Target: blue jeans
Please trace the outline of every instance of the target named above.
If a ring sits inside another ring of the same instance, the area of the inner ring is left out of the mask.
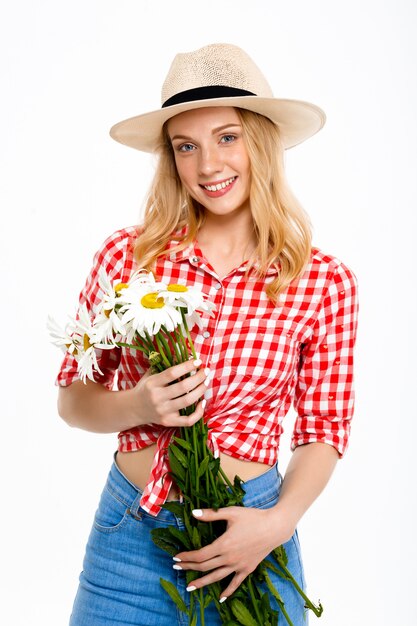
[[[101,497],[87,545],[82,571],[69,626],[187,626],[188,617],[177,609],[173,602],[160,585],[160,577],[175,584],[181,596],[188,606],[189,601],[184,572],[174,570],[171,556],[153,544],[150,532],[153,528],[164,527],[171,523],[182,529],[182,521],[163,509],[157,517],[153,517],[140,508],[141,491],[124,476],[114,461]],[[266,509],[275,505],[278,500],[281,482],[276,464],[260,476],[244,483],[245,495],[244,502],[245,506]],[[284,600],[287,611],[295,626],[306,626],[307,620],[302,599],[290,584],[271,572],[272,581]],[[288,567],[301,587],[305,587],[298,537],[296,532],[285,546],[288,557]],[[215,626],[221,623],[214,604],[210,603],[205,614],[205,623],[210,626]],[[279,613],[279,624],[285,624],[285,618]],[[276,604],[272,599],[271,603],[275,608]]]

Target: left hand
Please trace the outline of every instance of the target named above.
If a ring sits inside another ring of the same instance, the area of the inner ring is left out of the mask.
[[[236,590],[243,581],[273,549],[289,540],[295,530],[287,528],[284,519],[282,524],[274,509],[261,509],[232,506],[215,511],[211,509],[204,509],[201,516],[194,515],[200,520],[207,522],[222,520],[227,520],[227,530],[217,539],[212,543],[198,550],[178,553],[176,557],[181,560],[179,564],[183,570],[192,570],[210,573],[193,581],[192,586],[198,589],[206,585],[219,581],[232,573],[236,574],[222,594],[222,598],[227,598]]]

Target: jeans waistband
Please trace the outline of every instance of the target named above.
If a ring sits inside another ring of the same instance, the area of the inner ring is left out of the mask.
[[[259,507],[268,505],[273,506],[278,499],[282,478],[278,470],[278,464],[276,463],[259,476],[246,481],[242,484],[245,494],[243,502],[245,506],[252,507]],[[107,486],[116,496],[120,500],[130,507],[134,503],[139,502],[142,495],[141,489],[135,485],[125,476],[117,465],[115,452],[113,462],[107,480]],[[173,517],[170,512],[162,509],[157,518],[168,521]]]

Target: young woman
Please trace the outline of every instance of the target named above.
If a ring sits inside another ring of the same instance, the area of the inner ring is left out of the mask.
[[[66,355],[59,376],[59,413],[69,425],[100,433],[119,432],[119,444],[93,523],[71,620],[71,626],[187,624],[160,585],[159,578],[173,581],[187,604],[192,590],[229,577],[221,598],[224,602],[275,546],[285,544],[291,572],[303,587],[304,581],[296,524],[328,482],[338,458],[345,453],[353,409],[352,367],[357,315],[356,280],[349,268],[338,259],[312,246],[308,219],[290,191],[284,176],[283,151],[315,134],[325,122],[322,110],[307,102],[275,99],[260,70],[242,50],[229,44],[215,44],[175,57],[162,89],[162,109],[120,122],[110,130],[114,139],[140,150],[158,152],[159,159],[142,226],[122,229],[109,237],[95,256],[94,265],[79,299],[93,314],[99,302],[98,270],[104,268],[112,280],[127,281],[136,268],[149,268],[163,281],[200,286],[217,308],[203,330],[193,330],[193,339],[202,364],[191,361],[150,376],[146,359],[127,349],[105,351],[101,364],[103,375],[96,383],[78,381],[76,360]],[[176,523],[180,528],[182,522],[160,506],[166,501],[180,498],[174,483],[162,479],[167,470],[166,445],[177,429],[203,419],[210,425],[210,446],[220,454],[221,465],[230,479],[238,475],[244,480],[245,506],[198,511],[201,521],[226,520],[228,530],[215,542],[199,550],[179,553],[174,560],[151,542],[150,529]],[[297,415],[292,441],[294,451],[283,481],[276,466],[283,418],[293,402]],[[291,585],[277,576],[273,580],[295,625],[306,624],[304,604]],[[185,572],[190,569],[204,573],[186,590]],[[206,624],[220,624],[213,604],[206,611]],[[185,418],[178,411],[196,402],[196,411]]]

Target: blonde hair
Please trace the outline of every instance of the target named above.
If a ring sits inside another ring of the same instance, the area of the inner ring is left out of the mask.
[[[262,115],[244,109],[236,109],[242,124],[242,133],[251,163],[250,205],[258,244],[249,261],[248,272],[256,265],[255,271],[262,278],[270,267],[278,267],[277,278],[265,286],[267,295],[274,302],[292,281],[299,277],[309,260],[311,251],[311,228],[309,218],[290,189],[285,177],[283,149],[277,125]],[[141,267],[152,270],[157,259],[165,254],[167,245],[175,232],[184,230],[184,235],[175,238],[179,243],[173,250],[182,250],[194,241],[204,220],[204,210],[183,188],[177,172],[173,153],[165,123],[158,149],[159,157],[155,174],[146,203],[143,228],[135,243],[135,258]]]

